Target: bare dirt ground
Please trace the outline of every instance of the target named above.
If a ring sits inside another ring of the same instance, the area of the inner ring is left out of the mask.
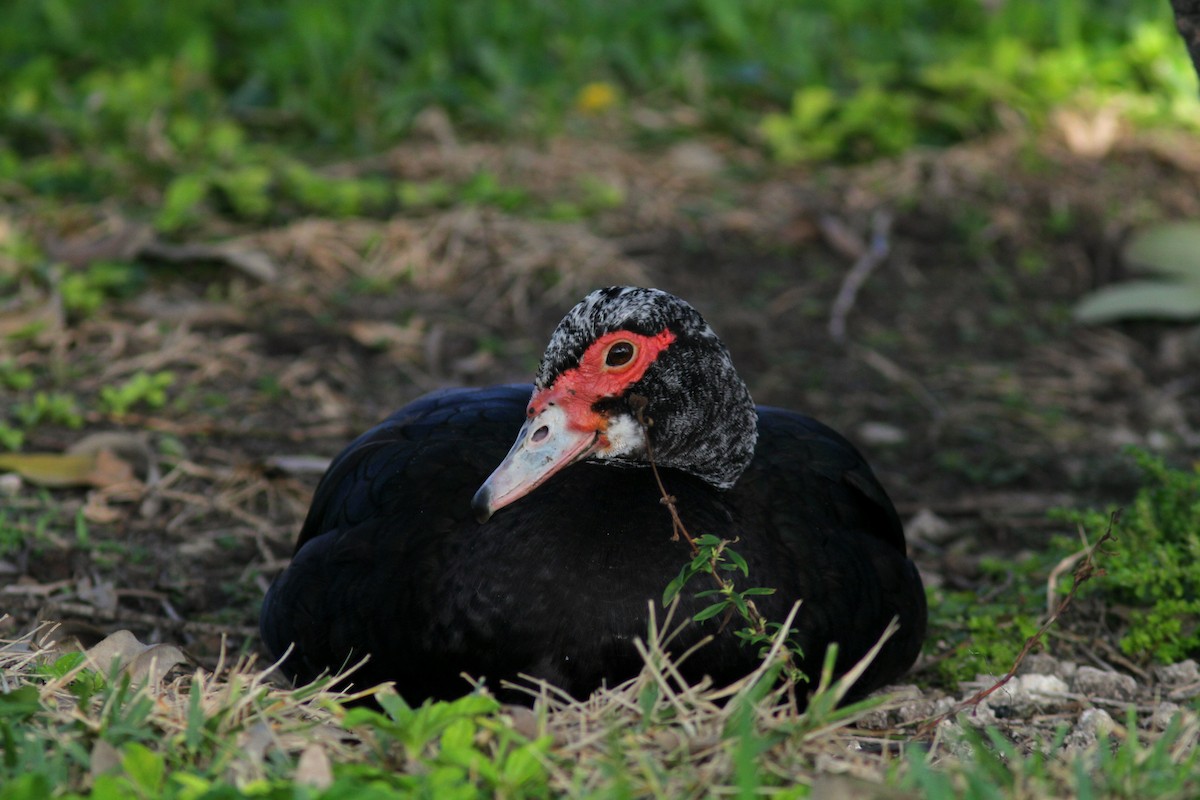
[[[1181,461],[1200,444],[1200,329],[1147,323],[1089,329],[1072,324],[1070,307],[1083,293],[1122,276],[1121,244],[1139,223],[1200,215],[1200,160],[1192,143],[1147,135],[1121,137],[1104,153],[1077,153],[1056,130],[1034,140],[1023,135],[861,167],[783,171],[724,141],[692,142],[661,151],[566,140],[535,147],[414,143],[341,171],[371,170],[406,180],[462,180],[484,169],[526,192],[530,209],[579,199],[583,177],[616,190],[624,201],[581,222],[553,221],[528,210],[464,205],[384,220],[298,219],[264,230],[214,223],[204,236],[228,249],[196,260],[171,250],[113,208],[83,207],[50,222],[17,206],[3,210],[6,225],[23,227],[68,266],[132,255],[147,265],[149,281],[141,291],[82,319],[66,318],[53,295],[32,291],[8,312],[10,326],[36,318],[48,323],[34,339],[6,345],[15,361],[77,394],[86,413],[83,430],[43,425],[32,432],[25,449],[58,453],[92,432],[117,432],[138,479],[101,488],[47,490],[10,480],[0,498],[9,524],[28,536],[0,558],[0,636],[18,635],[39,619],[57,620],[86,641],[126,627],[144,641],[175,641],[202,663],[212,663],[224,637],[234,649],[255,650],[258,604],[273,575],[284,566],[321,468],[349,439],[412,397],[439,386],[529,380],[548,334],[566,309],[591,288],[620,282],[658,286],[689,299],[726,340],[757,401],[804,410],[845,432],[865,450],[910,526],[910,545],[930,587],[977,587],[981,558],[1036,549],[1064,525],[1047,521],[1047,509],[1127,501],[1137,484],[1123,445],[1141,444]],[[1188,698],[1189,675],[1157,679],[1145,666],[1122,661],[1103,627],[1076,610],[1086,666],[1116,666],[1135,681],[1120,699]],[[175,373],[167,405],[115,417],[95,410],[100,388],[161,369]],[[1067,698],[1056,704],[1012,703],[999,716],[1049,723],[1096,705]],[[937,685],[912,690],[910,707],[872,721],[883,728],[940,710]],[[1060,675],[1073,692],[1079,649],[1039,670]],[[940,650],[934,640],[912,678],[928,685]],[[863,285],[851,296],[845,280],[855,267]]]

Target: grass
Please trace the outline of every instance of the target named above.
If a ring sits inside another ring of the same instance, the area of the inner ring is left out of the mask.
[[[411,707],[387,686],[349,697],[327,691],[328,680],[298,689],[281,689],[248,660],[207,670],[169,667],[186,657],[166,644],[148,648],[127,637],[117,652],[110,643],[119,633],[84,653],[65,643],[43,643],[44,630],[0,646],[3,688],[0,698],[0,800],[44,798],[407,797],[575,797],[802,796],[846,782],[857,793],[883,781],[925,797],[1187,797],[1198,789],[1196,716],[1177,715],[1161,734],[1140,730],[1134,714],[1091,747],[1071,748],[1065,729],[1027,753],[996,729],[947,722],[933,741],[853,730],[852,723],[880,705],[880,698],[837,709],[847,683],[824,677],[802,713],[790,692],[776,681],[783,665],[781,641],[755,673],[726,690],[684,684],[656,634],[641,646],[645,667],[634,680],[581,701],[565,698],[545,684],[528,686],[534,708],[502,706],[481,690],[458,700]],[[114,651],[118,656],[106,667],[98,662]],[[372,705],[346,706],[370,696]]]
[[[368,691],[376,707],[346,707],[347,697],[323,690],[328,681],[298,690],[278,689],[248,662],[182,674],[156,684],[136,642],[110,671],[97,664],[107,639],[83,656],[68,645],[42,648],[35,635],[7,643],[0,651],[6,691],[0,695],[1,789],[2,800],[55,796],[134,797],[316,796],[495,796],[518,797],[642,795],[693,796],[708,787],[749,790],[795,782],[779,767],[762,774],[758,766],[804,752],[806,761],[834,747],[835,736],[871,704],[834,709],[847,684],[824,680],[806,715],[797,712],[794,697],[775,683],[781,666],[779,645],[756,673],[737,685],[720,690],[683,683],[656,635],[642,648],[646,667],[636,679],[581,702],[559,695],[551,686],[530,684],[534,710],[502,706],[485,693],[413,708],[387,687]]]

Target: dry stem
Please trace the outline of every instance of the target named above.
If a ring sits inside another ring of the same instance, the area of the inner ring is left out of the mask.
[[[1073,584],[1067,595],[1034,634],[1028,637],[1009,670],[991,686],[981,690],[944,713],[925,721],[917,730],[913,737],[918,738],[928,735],[943,721],[969,707],[975,707],[986,698],[1004,686],[1014,677],[1025,658],[1044,636],[1069,606],[1082,585],[1093,577],[1104,574],[1103,570],[1097,567],[1094,560],[1094,554],[1102,544],[1115,538],[1112,532],[1120,516],[1120,508],[1111,514],[1105,533],[1085,552],[1083,560],[1075,570]]]

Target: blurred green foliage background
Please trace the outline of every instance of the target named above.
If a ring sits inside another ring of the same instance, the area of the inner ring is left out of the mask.
[[[318,0],[196,0],[187,4],[121,0],[90,4],[59,0],[9,0],[0,32],[0,131],[6,158],[27,158],[73,145],[118,142],[154,114],[182,151],[208,139],[212,158],[227,155],[248,135],[351,150],[374,150],[405,134],[421,109],[438,105],[466,128],[482,133],[554,130],[575,107],[585,86],[602,81],[631,103],[683,103],[697,110],[702,124],[727,128],[765,143],[783,158],[864,158],[918,144],[943,144],[996,128],[1002,107],[1034,120],[1051,105],[1076,96],[1098,101],[1120,94],[1144,118],[1180,116],[1178,99],[1194,92],[1194,80],[1164,0],[901,0],[616,0],[604,3],[565,3],[552,0],[372,0],[336,4]]]
[[[1061,107],[1092,115],[1106,109],[1132,125],[1200,128],[1195,79],[1164,0],[902,0],[616,0],[606,3],[565,3],[546,0],[365,0],[353,4],[308,0],[198,0],[187,4],[124,0],[90,4],[60,0],[8,0],[0,33],[0,195],[49,204],[123,199],[164,233],[186,232],[215,209],[225,218],[262,225],[300,213],[332,216],[381,215],[446,196],[445,186],[399,186],[379,174],[331,175],[313,165],[380,152],[409,135],[426,109],[467,137],[549,137],[562,132],[619,131],[628,142],[660,143],[711,131],[747,143],[777,162],[858,161],[900,154],[913,147],[943,146],[1015,127],[1038,129]]]

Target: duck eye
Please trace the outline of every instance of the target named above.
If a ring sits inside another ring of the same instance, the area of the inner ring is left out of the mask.
[[[613,344],[607,351],[605,358],[605,365],[610,368],[616,368],[628,365],[634,357],[636,352],[636,346],[631,342],[622,340]]]

